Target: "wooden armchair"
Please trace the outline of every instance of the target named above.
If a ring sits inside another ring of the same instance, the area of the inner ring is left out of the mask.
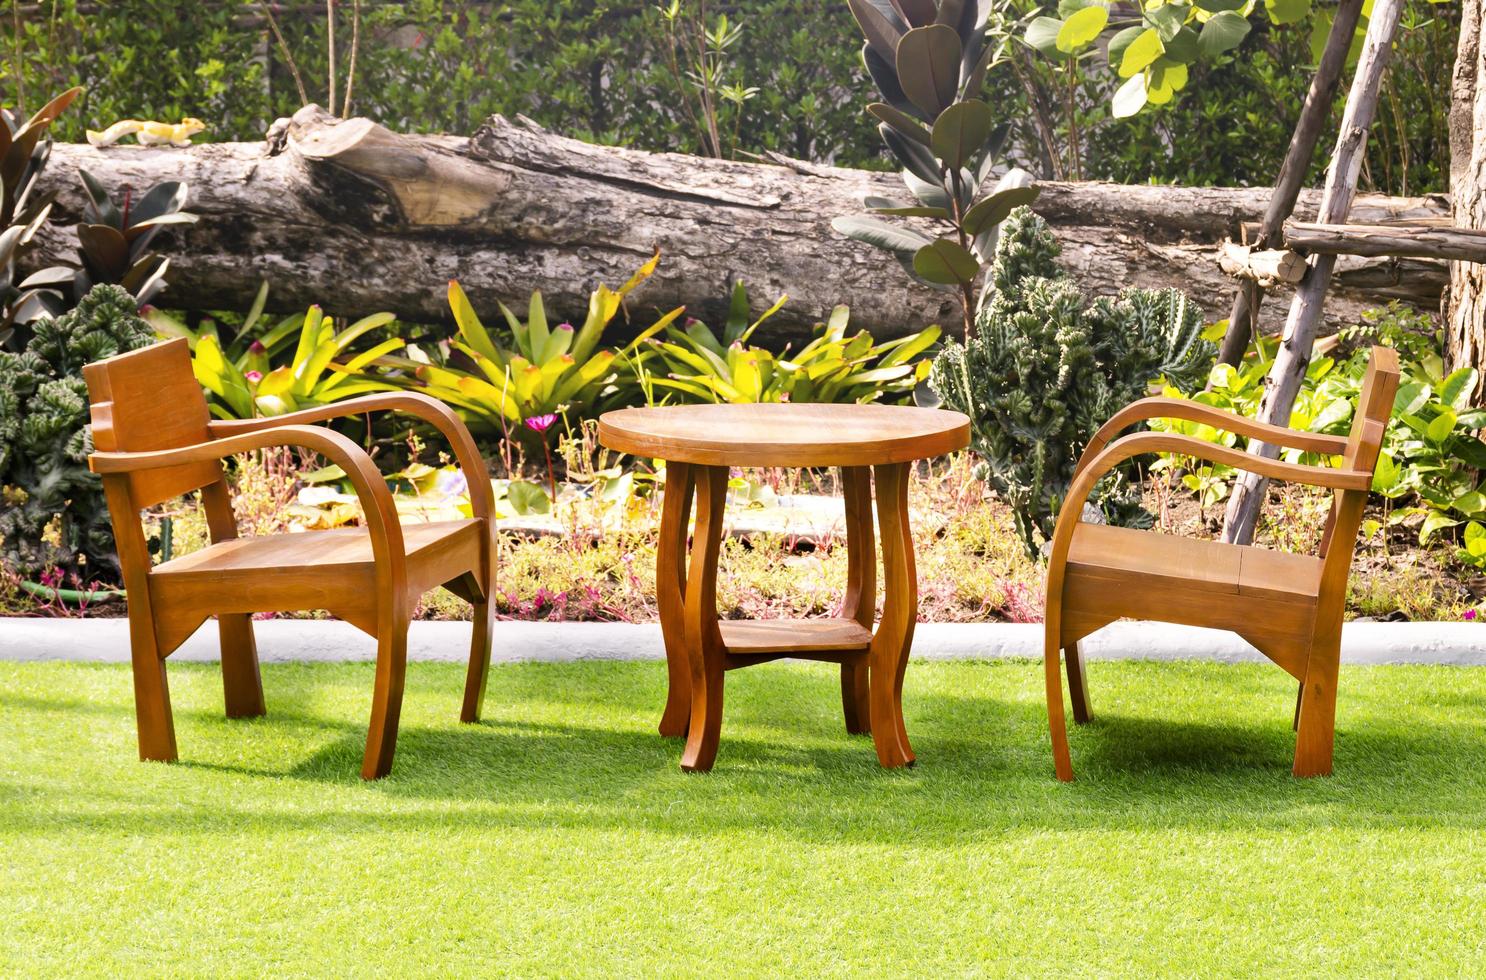
[[[1147,619],[1231,630],[1241,636],[1299,681],[1293,774],[1300,777],[1331,773],[1342,616],[1355,540],[1399,380],[1396,351],[1376,346],[1362,386],[1351,432],[1346,438],[1308,433],[1262,423],[1193,402],[1166,398],[1148,398],[1124,408],[1099,430],[1081,457],[1068,498],[1063,503],[1051,546],[1046,595],[1045,677],[1056,774],[1065,782],[1073,777],[1065,724],[1059,651],[1064,652],[1075,721],[1083,724],[1092,718],[1087,679],[1078,644],[1082,638],[1119,618]],[[1084,523],[1080,519],[1085,500],[1099,479],[1126,459],[1152,452],[1172,452],[1219,462],[1271,478],[1333,489],[1336,497],[1316,557]],[[1340,469],[1290,464],[1172,433],[1140,432],[1110,442],[1121,430],[1151,417],[1196,421],[1274,445],[1343,458]]]
[[[474,605],[473,634],[461,719],[471,723],[479,719],[490,653],[492,618],[489,592],[493,577],[493,497],[487,470],[465,426],[445,404],[411,392],[375,394],[277,417],[214,422],[192,370],[187,342],[177,339],[85,366],[96,452],[90,458],[91,468],[102,476],[127,592],[140,759],[174,761],[177,751],[164,660],[210,616],[218,618],[227,717],[252,717],[265,713],[251,613],[325,608],[378,640],[374,695],[361,776],[375,780],[391,770],[404,684],[408,619],[417,596],[441,583]],[[313,450],[344,469],[366,514],[363,527],[239,539],[221,459],[272,445]],[[403,410],[436,426],[449,442],[468,482],[472,519],[401,526],[388,487],[368,455],[351,440],[326,427],[306,424],[378,410]],[[199,489],[213,542],[204,549],[152,567],[140,521],[140,510]]]

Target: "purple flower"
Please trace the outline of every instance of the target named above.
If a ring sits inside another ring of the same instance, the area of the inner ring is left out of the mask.
[[[265,354],[266,348],[261,341],[255,340],[249,345],[249,353],[256,355]]]
[[[435,486],[440,495],[447,497],[457,497],[465,495],[468,491],[468,485],[462,470],[441,470],[436,478]]]
[[[251,384],[258,384],[263,378],[263,373],[255,370],[251,370],[244,373],[244,378]]]
[[[531,430],[538,433],[544,433],[554,424],[557,419],[557,415],[552,413],[539,415],[530,417],[524,420],[524,424]]]
[[[1467,621],[1473,621],[1477,619],[1478,614],[1477,609],[1472,608],[1465,611],[1462,618]]]

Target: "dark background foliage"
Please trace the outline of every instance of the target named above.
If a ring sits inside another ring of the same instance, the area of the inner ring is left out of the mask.
[[[565,135],[656,150],[697,152],[703,145],[666,63],[667,38],[660,8],[647,0],[517,0],[507,2],[365,2],[352,109],[399,130],[469,133],[491,113],[523,114]],[[209,127],[204,140],[258,140],[273,118],[293,112],[299,101],[293,79],[257,3],[133,0],[105,3],[45,0],[7,10],[4,101],[34,108],[49,94],[79,83],[89,92],[55,127],[60,139],[81,140],[84,132],[124,118],[203,118]],[[1082,88],[1079,112],[1084,174],[1095,178],[1199,184],[1262,184],[1272,182],[1307,84],[1311,23],[1275,28],[1256,18],[1256,31],[1234,54],[1200,70],[1177,100],[1124,121],[1107,119],[1109,76],[1100,63]],[[736,0],[709,5],[709,18],[723,12],[744,28],[732,54],[732,78],[758,90],[736,121],[725,108],[725,124],[737,126],[736,155],[772,150],[809,160],[855,166],[888,167],[874,128],[861,110],[871,90],[859,63],[860,36],[844,2],[825,0]],[[1367,186],[1399,194],[1443,190],[1448,167],[1445,105],[1458,25],[1455,6],[1412,0],[1363,176]],[[273,4],[311,100],[324,102],[327,94],[324,3]],[[1005,67],[993,73],[989,97],[1010,118],[1028,120],[1028,85],[1052,84],[1032,54],[1020,79]],[[337,34],[342,97],[351,30],[349,0],[340,0]],[[1037,173],[1042,171],[1032,129],[1025,124],[1014,157]]]

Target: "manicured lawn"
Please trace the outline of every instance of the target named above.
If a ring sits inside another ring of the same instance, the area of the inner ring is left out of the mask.
[[[1435,668],[1343,669],[1336,778],[1303,782],[1290,779],[1292,684],[1277,671],[1256,666],[1093,664],[1097,723],[1074,733],[1075,785],[1052,780],[1037,665],[912,663],[904,703],[920,763],[913,771],[881,772],[866,739],[843,734],[835,676],[819,665],[777,664],[730,676],[722,752],[712,775],[680,774],[678,745],[653,733],[664,678],[661,664],[588,663],[494,668],[484,725],[456,724],[461,667],[413,664],[395,775],[371,786],[356,779],[372,677],[370,665],[266,666],[270,718],[231,724],[220,717],[220,682],[211,666],[172,667],[182,762],[174,767],[136,763],[128,672],[115,666],[0,663],[0,973],[17,974],[273,974],[898,975],[1053,972],[1072,974],[1467,973],[1486,958],[1486,670]]]

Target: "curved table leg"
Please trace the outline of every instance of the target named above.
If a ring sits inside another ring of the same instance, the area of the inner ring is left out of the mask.
[[[848,578],[841,616],[853,619],[870,629],[873,624],[876,608],[876,557],[873,527],[870,468],[864,467],[843,467],[841,471],[844,496],[848,559]],[[865,656],[841,663],[841,689],[846,728],[849,734],[870,733],[869,665]]]
[[[686,565],[687,533],[694,491],[694,475],[690,464],[667,462],[657,559],[656,586],[658,612],[662,627],[668,667],[668,695],[658,731],[665,737],[682,737],[687,734],[691,708],[691,670],[686,649],[684,610],[687,580]]]
[[[878,524],[881,532],[885,587],[884,609],[869,651],[871,728],[880,763],[887,768],[912,764],[915,758],[908,740],[901,710],[902,685],[917,615],[917,580],[907,501],[907,463],[875,466]]]
[[[724,647],[717,620],[716,597],[716,578],[729,473],[727,467],[697,466],[694,474],[697,498],[697,518],[686,582],[684,611],[684,645],[690,669],[690,712],[687,741],[681,763],[686,771],[709,771],[717,754],[723,705]]]

